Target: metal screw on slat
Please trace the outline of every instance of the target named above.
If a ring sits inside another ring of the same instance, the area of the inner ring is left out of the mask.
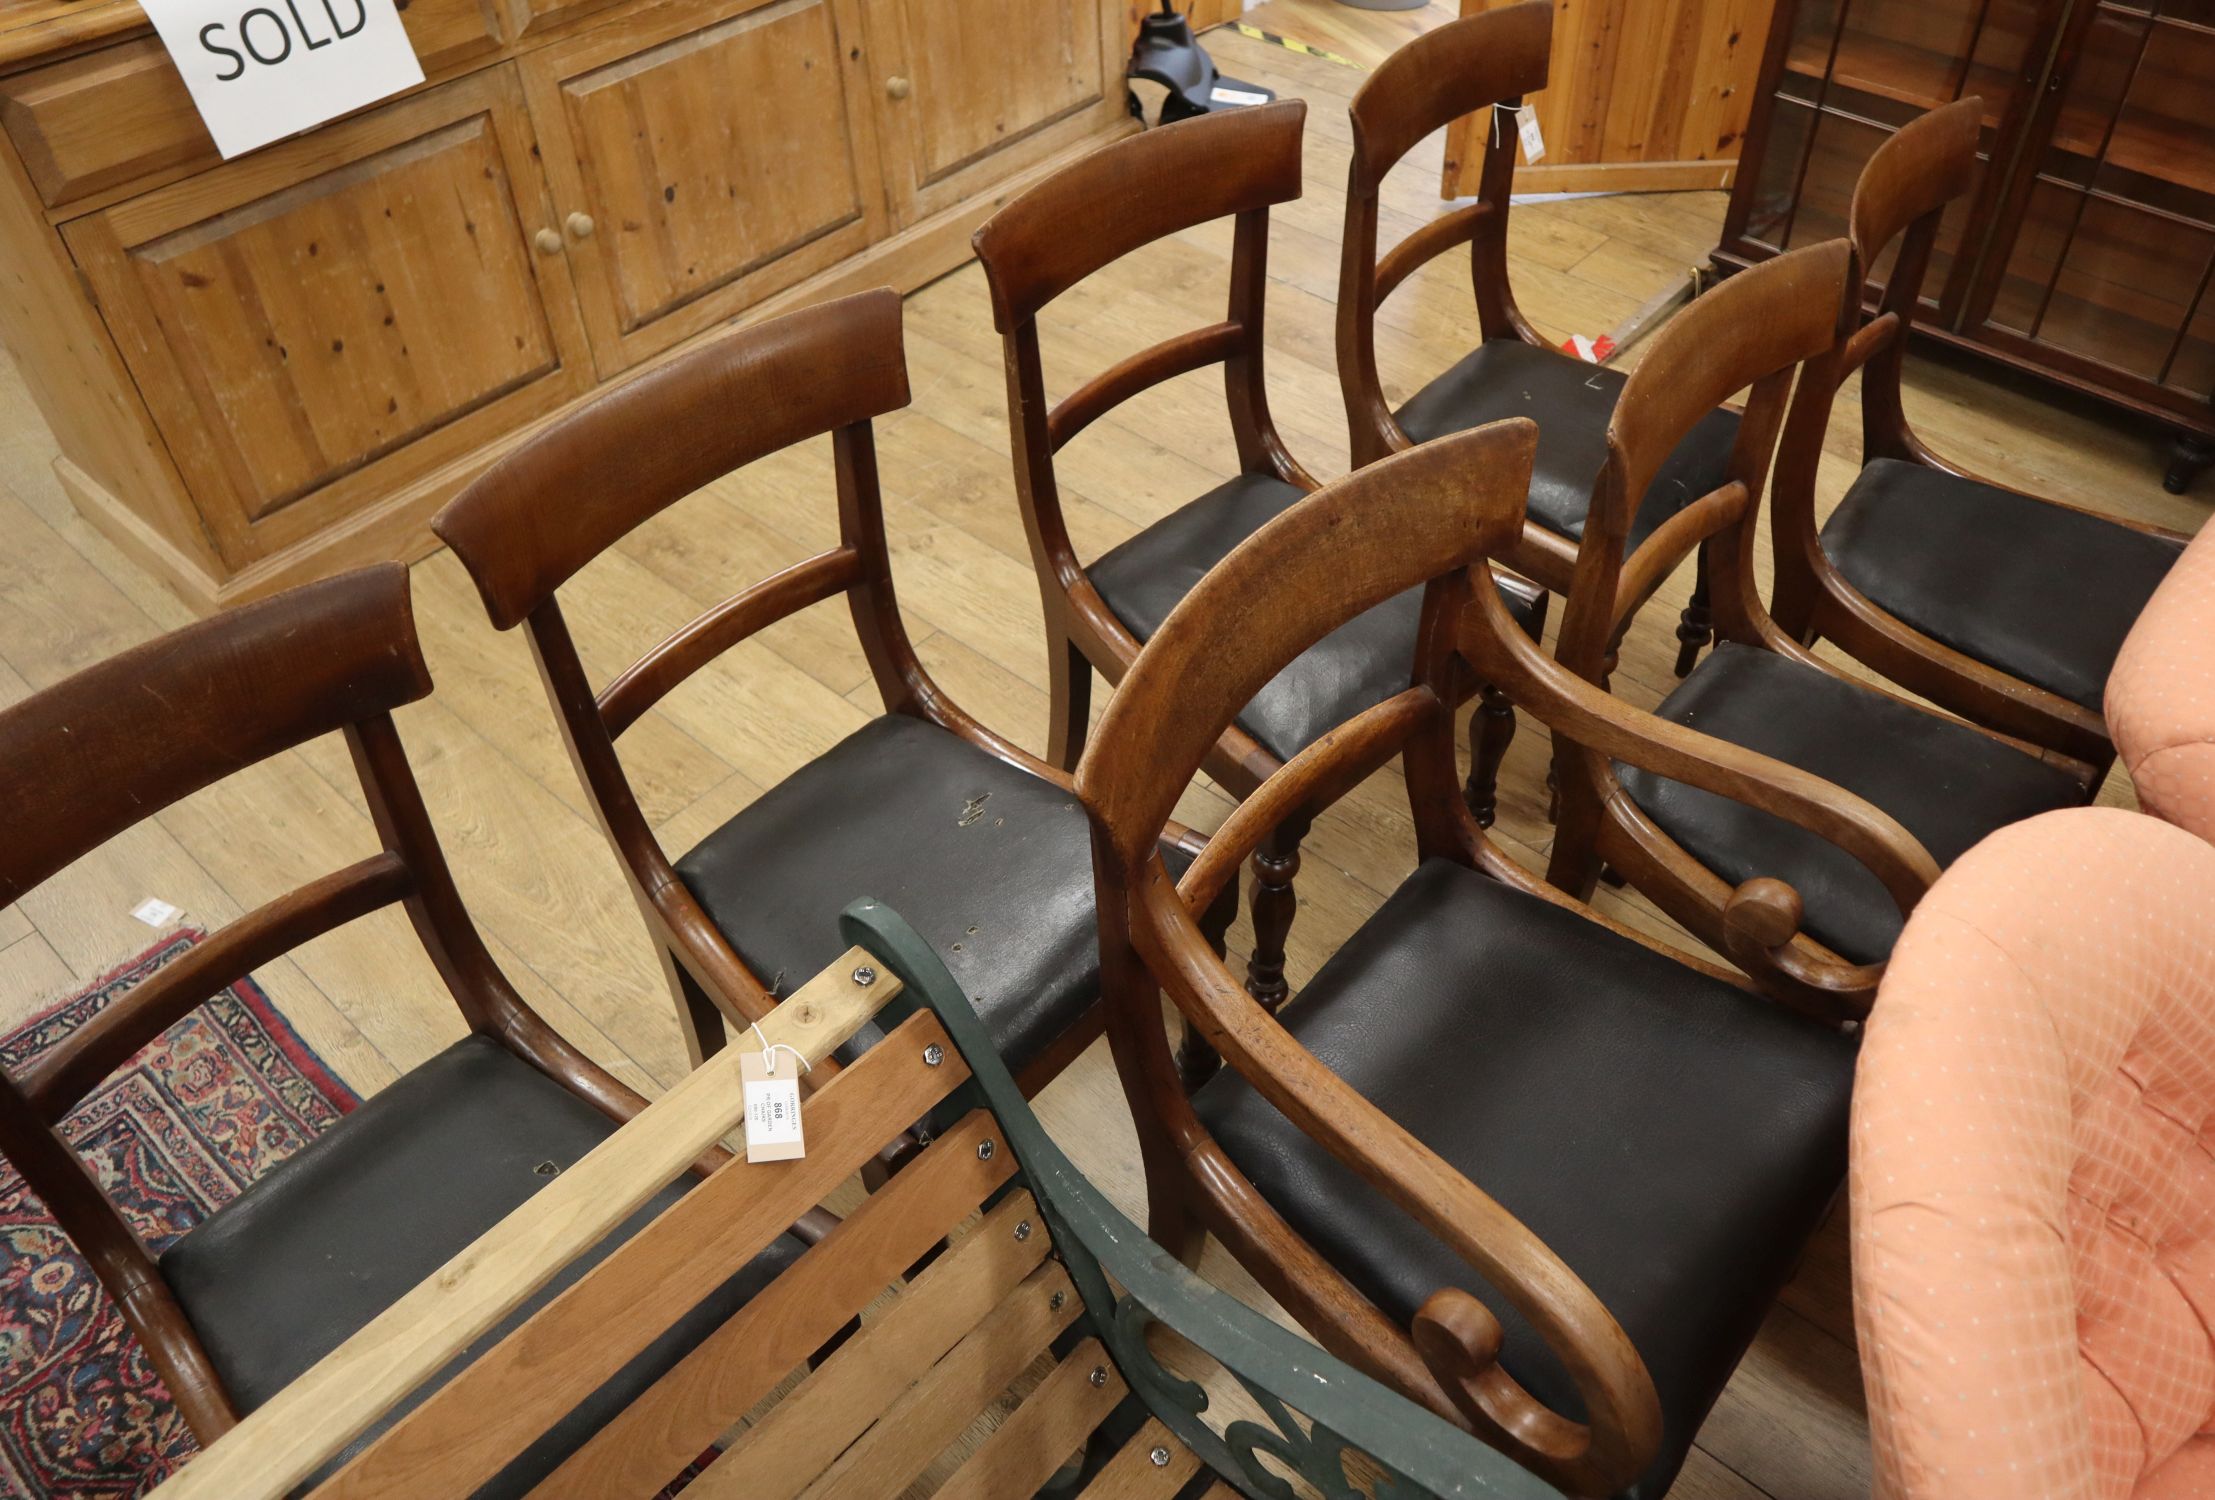
[[[1056,1290],[1049,1298],[1049,1311],[1057,1311],[1064,1305],[1066,1298],[1066,1293]]]
[[[1163,1446],[1156,1446],[1150,1451],[1149,1458],[1154,1467],[1165,1467],[1170,1463],[1171,1454],[1169,1449]]]
[[[857,986],[866,987],[873,985],[877,978],[877,973],[874,968],[865,965],[856,967],[852,972],[851,979]]]
[[[926,1066],[937,1067],[941,1065],[944,1059],[944,1049],[939,1045],[935,1043],[926,1046],[922,1055]]]
[[[1032,1223],[1028,1220],[1023,1220],[1018,1223],[1014,1230],[1014,1237],[1018,1242],[1025,1241],[1030,1237],[1032,1230]]]
[[[979,1144],[976,1149],[976,1155],[979,1160],[991,1160],[996,1151],[996,1146],[994,1141],[987,1139]]]
[[[1107,1382],[1107,1374],[1104,1365],[1093,1369],[1088,1377],[1090,1384],[1096,1388],[1103,1388]]]

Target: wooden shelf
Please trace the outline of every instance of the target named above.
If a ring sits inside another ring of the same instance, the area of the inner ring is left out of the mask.
[[[1834,84],[1926,110],[1951,102],[1956,95],[1949,90],[1956,60],[1911,44],[1864,33],[1849,32],[1839,38],[1835,62],[1828,72]],[[1982,94],[1988,104],[1983,123],[1989,128],[1998,127],[1999,106],[2011,81],[2002,70],[1971,62],[1965,78],[1965,92]],[[1795,46],[1787,56],[1787,70],[1803,77],[1822,79],[1829,56],[1828,46],[1812,39]]]

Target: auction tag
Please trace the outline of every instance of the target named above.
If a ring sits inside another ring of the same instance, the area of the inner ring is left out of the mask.
[[[787,1057],[780,1072],[771,1073],[772,1063],[767,1053],[747,1052],[739,1058],[747,1161],[762,1162],[795,1159],[804,1155],[798,1067]]]
[[[1270,102],[1270,95],[1263,93],[1215,85],[1210,89],[1210,103],[1243,107],[1263,105]]]
[[[1545,146],[1535,107],[1525,104],[1516,109],[1517,126],[1526,164],[1534,165],[1541,161],[1545,154]]]
[[[131,910],[131,915],[146,925],[156,928],[166,927],[183,914],[180,908],[157,897],[149,897]]]
[[[393,0],[141,0],[222,155],[226,160],[352,111],[424,81],[425,76]]]

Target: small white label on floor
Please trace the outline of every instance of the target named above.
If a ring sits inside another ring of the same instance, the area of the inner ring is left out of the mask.
[[[805,1155],[798,1080],[800,1071],[788,1050],[780,1057],[774,1074],[767,1054],[749,1051],[740,1057],[747,1162],[761,1162],[794,1159]]]
[[[1263,93],[1234,89],[1218,85],[1211,88],[1210,99],[1212,103],[1239,106],[1253,106],[1269,103],[1269,96]]]
[[[155,897],[149,897],[132,909],[131,916],[151,927],[160,928],[170,925],[183,913],[181,908]]]

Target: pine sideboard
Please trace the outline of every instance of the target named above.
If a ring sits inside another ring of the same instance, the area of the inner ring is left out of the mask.
[[[1070,156],[1132,128],[1122,76],[1128,21],[1124,0],[399,0],[427,82],[373,107],[224,163],[136,0],[0,0],[0,332],[54,432],[60,483],[90,522],[205,611],[378,558],[413,559],[435,546],[425,522],[447,496],[524,434],[602,385],[627,379],[710,328],[870,284],[916,287],[967,258],[971,229],[999,203]]]

